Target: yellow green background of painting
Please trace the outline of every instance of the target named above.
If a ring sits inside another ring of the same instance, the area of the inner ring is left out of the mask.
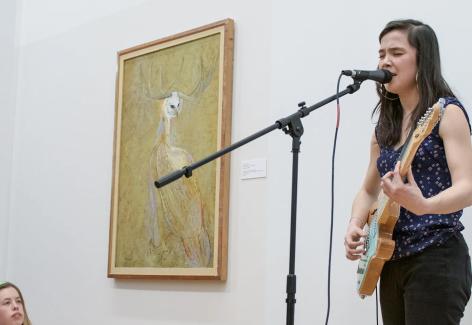
[[[169,232],[162,218],[162,205],[158,197],[158,223],[161,242],[158,248],[151,244],[147,227],[149,223],[149,196],[148,189],[149,161],[155,141],[161,113],[162,99],[157,99],[165,90],[178,91],[185,94],[190,93],[201,76],[197,67],[202,63],[205,69],[211,68],[211,80],[206,88],[196,100],[192,101],[183,100],[181,113],[172,121],[175,132],[174,145],[188,151],[196,161],[217,150],[220,40],[220,33],[209,36],[125,60],[123,70],[121,134],[119,157],[119,179],[115,267],[186,267],[183,249],[180,240]],[[214,249],[216,163],[212,162],[194,171],[193,175],[203,200],[206,220],[204,225],[209,236],[212,255],[210,266],[212,266]]]

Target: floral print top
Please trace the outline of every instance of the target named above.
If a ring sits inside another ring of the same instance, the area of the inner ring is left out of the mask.
[[[399,218],[394,229],[393,238],[395,242],[395,248],[392,259],[398,259],[422,252],[426,248],[434,245],[438,246],[442,244],[456,232],[459,232],[465,228],[459,220],[462,215],[462,210],[447,214],[438,214],[416,215],[401,206]],[[439,122],[434,128],[430,135],[426,137],[419,147],[412,162],[412,171],[416,182],[426,198],[434,196],[451,186],[451,176],[449,171],[443,142],[439,134]],[[381,147],[377,163],[377,167],[381,177],[393,169],[401,153],[402,147],[395,149],[391,147]],[[462,109],[470,126],[469,118],[462,104],[455,97],[446,97],[444,107],[450,104],[455,104]]]

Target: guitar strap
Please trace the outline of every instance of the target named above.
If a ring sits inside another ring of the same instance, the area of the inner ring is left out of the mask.
[[[404,144],[401,152],[397,161],[397,162],[402,160],[406,152],[409,145],[415,129],[413,128],[411,128],[411,129],[406,140]],[[404,183],[408,183],[408,179],[406,174],[403,178],[402,177]]]
[[[415,130],[416,129],[412,128],[411,129],[405,142],[402,148],[402,150],[397,161],[397,162],[402,160],[404,156],[409,144]]]

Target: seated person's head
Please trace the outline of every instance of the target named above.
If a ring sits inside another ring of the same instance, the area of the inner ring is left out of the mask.
[[[16,286],[11,283],[7,282],[0,282],[0,325],[32,325],[28,318],[23,298],[20,290]]]

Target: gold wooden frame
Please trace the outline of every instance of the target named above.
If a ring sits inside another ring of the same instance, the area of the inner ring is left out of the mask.
[[[108,277],[117,278],[204,279],[227,280],[227,250],[230,155],[225,156],[195,171],[191,178],[184,177],[158,190],[152,182],[174,170],[178,169],[230,144],[231,132],[232,82],[234,23],[231,19],[221,21],[118,52],[118,61],[112,186],[109,239]]]

